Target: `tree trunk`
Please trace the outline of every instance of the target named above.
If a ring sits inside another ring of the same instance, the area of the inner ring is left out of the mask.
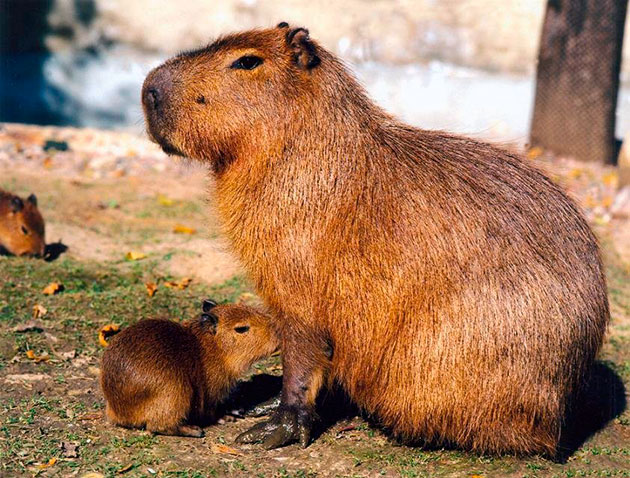
[[[581,160],[608,163],[615,161],[615,115],[618,91],[624,26],[628,0],[548,0],[539,53],[535,102],[531,130],[530,144],[564,155],[569,155]]]

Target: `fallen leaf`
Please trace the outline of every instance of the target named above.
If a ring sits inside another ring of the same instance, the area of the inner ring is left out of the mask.
[[[174,204],[174,200],[167,197],[167,196],[160,194],[158,194],[157,199],[159,204],[163,206],[171,206]]]
[[[484,475],[478,474],[475,474],[471,475],[471,478],[484,478]]]
[[[31,382],[45,380],[50,379],[50,376],[46,374],[13,374],[5,376],[5,382],[9,384],[16,384],[26,382]]]
[[[134,464],[133,463],[129,463],[129,464],[124,466],[117,471],[116,470],[116,474],[123,474],[129,471],[133,468]]]
[[[80,416],[77,419],[81,421],[96,420],[101,419],[103,414],[94,412],[95,413],[87,413]]]
[[[153,297],[155,294],[158,288],[157,284],[152,282],[146,282],[145,285],[149,297]]]
[[[96,472],[89,472],[84,474],[79,478],[104,478],[104,475],[100,473]]]
[[[172,288],[176,288],[182,290],[186,289],[191,282],[192,282],[192,278],[184,278],[179,281],[166,281],[164,284],[165,287]]]
[[[67,442],[63,442],[60,444],[60,448],[63,456],[67,458],[77,458],[79,457],[78,448],[79,445],[77,443]]]
[[[607,173],[602,176],[602,181],[604,185],[612,187],[616,187],[617,185],[618,180],[618,176],[617,172],[613,171]]]
[[[179,234],[187,234],[191,235],[196,233],[196,229],[182,225],[177,224],[173,229],[173,232]]]
[[[53,295],[63,291],[64,287],[61,283],[56,282],[52,282],[47,286],[43,289],[43,294],[48,295]]]
[[[225,454],[233,455],[238,456],[243,456],[244,454],[240,451],[236,449],[220,443],[216,443],[211,446],[211,449],[214,453]]]
[[[36,363],[49,360],[50,357],[47,353],[37,356],[34,351],[29,349],[25,352],[26,357],[32,360]]]
[[[77,353],[76,354],[76,350],[72,349],[74,350],[72,350],[65,352],[61,352],[57,354],[58,356],[64,360],[67,360],[75,358]]]
[[[146,254],[140,252],[130,251],[125,256],[126,260],[133,261],[139,260],[143,259],[147,257]]]
[[[26,322],[16,326],[11,330],[14,332],[21,333],[33,331],[38,332],[42,332],[44,329],[42,322],[38,320],[30,320]]]
[[[48,468],[52,466],[57,462],[57,458],[52,457],[47,463],[38,465],[37,468],[40,469],[44,469]]]
[[[536,159],[542,155],[543,151],[543,149],[539,147],[533,147],[527,151],[527,158],[531,160],[532,160]]]
[[[109,345],[107,339],[112,336],[119,332],[119,326],[115,324],[107,324],[100,329],[99,334],[99,342],[101,346],[106,347]]]
[[[37,304],[33,306],[32,313],[32,318],[35,319],[41,318],[47,314],[47,309],[41,305]]]
[[[614,200],[612,196],[604,196],[601,201],[602,208],[603,207],[607,209],[610,208],[613,204]]]
[[[581,168],[572,168],[568,173],[568,177],[572,179],[577,179],[581,177],[584,173],[584,170]]]

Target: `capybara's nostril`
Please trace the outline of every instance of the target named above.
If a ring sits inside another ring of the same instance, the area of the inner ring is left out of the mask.
[[[145,83],[142,94],[142,100],[145,107],[149,110],[156,111],[164,107],[169,95],[172,86],[171,75],[167,68],[160,68],[151,72]]]

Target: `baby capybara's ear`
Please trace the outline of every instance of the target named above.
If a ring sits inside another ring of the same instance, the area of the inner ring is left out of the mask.
[[[202,304],[202,309],[204,313],[209,313],[213,308],[217,306],[216,302],[210,299],[205,299]]]
[[[287,44],[291,51],[295,62],[301,69],[309,70],[319,65],[321,61],[316,51],[316,47],[310,39],[308,30],[304,28],[296,28],[288,31],[286,35]]]
[[[13,213],[16,213],[20,211],[24,208],[24,204],[21,198],[20,198],[16,196],[11,199],[10,206],[10,208]]]
[[[219,319],[215,314],[211,313],[205,313],[200,316],[200,322],[203,328],[207,331],[213,334],[216,334]]]
[[[27,201],[31,203],[33,206],[37,206],[37,198],[35,194],[30,194],[27,199]]]

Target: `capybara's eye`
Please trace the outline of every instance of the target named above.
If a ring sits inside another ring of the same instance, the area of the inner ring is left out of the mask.
[[[196,98],[196,102],[199,104],[205,104],[206,101],[204,95],[200,95]]]
[[[235,332],[239,333],[240,334],[246,333],[251,328],[248,326],[238,326],[234,328]]]
[[[238,69],[251,70],[259,66],[263,63],[263,59],[257,56],[251,55],[248,55],[241,57],[233,62],[231,66],[232,69]]]
[[[24,235],[28,235],[29,233],[28,229],[23,225],[21,226],[21,230]]]

